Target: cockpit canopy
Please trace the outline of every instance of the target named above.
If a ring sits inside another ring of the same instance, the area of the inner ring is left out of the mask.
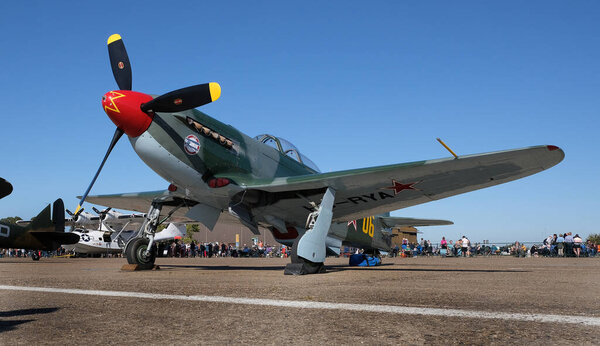
[[[291,143],[285,139],[268,134],[262,134],[253,138],[260,142],[268,145],[274,148],[282,153],[287,156],[301,163],[317,172],[320,172],[319,168],[308,158],[299,152],[299,150]]]

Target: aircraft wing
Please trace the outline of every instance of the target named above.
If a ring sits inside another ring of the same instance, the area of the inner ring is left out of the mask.
[[[158,190],[145,192],[102,195],[88,196],[86,200],[91,203],[99,205],[143,213],[147,212],[153,200],[162,198],[167,199],[171,198],[171,195],[168,190]],[[174,213],[171,220],[172,222],[189,221],[184,215],[188,210],[188,208],[182,208]],[[166,214],[174,208],[174,205],[165,204],[162,209],[162,214]],[[190,201],[192,207],[196,202]]]
[[[103,195],[88,196],[85,200],[91,203],[103,206],[132,211],[146,213],[154,199],[162,199],[166,201],[161,210],[161,215],[164,216],[171,212],[174,208],[182,202],[187,205],[175,211],[169,219],[169,222],[176,223],[198,223],[198,221],[186,217],[185,214],[198,202],[181,197],[166,190],[158,190],[156,191]],[[218,221],[220,223],[241,225],[239,220],[226,212],[222,212]]]
[[[440,199],[504,183],[537,173],[558,164],[564,157],[564,153],[559,147],[546,145],[519,149],[433,160],[349,170],[309,175],[279,178],[255,182],[246,186],[249,196],[266,193],[269,204],[253,206],[252,211],[253,215],[271,215],[287,221],[295,220],[299,225],[305,222],[307,213],[310,209],[309,199],[318,204],[326,188],[331,187],[336,190],[333,218],[336,222],[349,221]]]
[[[446,220],[426,219],[410,218],[402,217],[379,217],[384,225],[390,228],[405,226],[411,226],[415,227],[420,226],[428,226],[451,225],[455,224],[451,221]]]
[[[261,216],[268,215],[295,225],[304,225],[308,212],[312,210],[309,200],[318,204],[326,188],[330,186],[336,190],[333,218],[334,222],[350,221],[448,197],[508,182],[537,173],[558,164],[564,157],[564,152],[560,148],[553,146],[537,146],[525,148],[465,156],[374,167],[308,175],[276,178],[267,180],[237,181],[245,191],[241,202],[248,202],[251,213],[260,222],[259,226],[271,223]],[[139,212],[146,212],[153,200],[163,198],[167,200],[175,196],[166,190],[148,192],[92,196],[88,196],[87,201],[95,204]],[[179,209],[173,215],[169,222],[189,223],[194,221],[184,216],[197,201],[185,200],[190,206]],[[226,212],[222,212],[218,223],[241,224],[238,219]],[[164,204],[161,215],[165,215],[184,199],[180,196],[178,202]],[[434,220],[415,220],[424,222]]]

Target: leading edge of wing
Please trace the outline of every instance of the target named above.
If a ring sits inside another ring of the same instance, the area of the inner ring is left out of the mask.
[[[139,212],[147,212],[152,202],[157,198],[163,197],[167,198],[171,195],[168,190],[159,190],[153,191],[131,193],[112,194],[100,195],[91,195],[86,198],[86,201],[98,205],[120,209]]]
[[[157,199],[163,199],[165,203],[162,208],[161,215],[165,215],[172,211],[184,198],[184,197],[172,193],[166,190],[129,193],[98,195],[87,196],[86,201],[91,203],[107,207],[143,213],[147,212],[153,201]],[[190,208],[198,202],[185,198],[187,205],[175,211],[168,220],[169,222],[184,223],[201,223],[196,220],[190,219],[186,215]],[[222,212],[217,223],[241,225],[239,220],[226,212]],[[177,198],[177,201],[172,200]]]
[[[502,160],[500,156],[514,156],[511,154],[534,154],[538,168],[533,174],[548,169],[561,162],[565,156],[563,150],[556,146],[550,145],[541,145],[536,146],[462,156],[460,156],[456,159],[453,157],[379,166],[322,173],[297,176],[283,177],[268,179],[256,180],[249,184],[242,186],[248,189],[255,189],[270,192],[277,192],[305,190],[332,187],[337,190],[341,189],[348,188],[340,179],[346,177],[367,177],[373,174],[382,173],[400,173],[404,170],[417,167],[445,163],[470,161],[475,162],[480,158],[499,156],[499,162]]]

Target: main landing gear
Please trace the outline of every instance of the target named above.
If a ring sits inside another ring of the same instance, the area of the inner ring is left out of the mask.
[[[325,272],[324,262],[326,255],[326,242],[327,234],[331,225],[333,204],[335,199],[335,190],[330,187],[326,190],[321,203],[317,211],[310,213],[307,230],[301,237],[296,239],[293,245],[291,255],[291,263],[285,266],[284,275],[300,275],[320,273]]]
[[[157,247],[154,241],[155,232],[159,223],[160,212],[163,204],[157,202],[153,202],[148,213],[145,221],[136,235],[129,240],[125,248],[125,254],[129,264],[137,265],[137,269],[153,269],[156,256]]]

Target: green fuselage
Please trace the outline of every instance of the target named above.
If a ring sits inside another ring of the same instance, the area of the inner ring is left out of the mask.
[[[315,174],[315,170],[287,156],[283,152],[246,135],[236,129],[194,109],[179,113],[154,114],[154,120],[146,132],[139,137],[130,139],[135,151],[145,163],[166,180],[191,194],[194,200],[216,206],[223,210],[237,197],[240,202],[248,204],[249,209],[257,205],[268,203],[269,196],[246,193],[243,187],[259,182],[264,183],[279,177],[301,176]],[[375,229],[365,233],[362,229],[365,218],[356,222],[357,229],[350,230],[354,224],[336,223],[331,225],[330,236],[340,240],[346,245],[385,249],[389,247],[390,241],[383,235],[381,225],[377,224],[377,219],[370,219],[371,224],[375,223]],[[302,218],[295,217],[294,221],[284,220],[287,225],[297,228],[301,235],[304,231],[302,225],[309,211],[305,209]],[[209,187],[210,180],[216,178],[227,178],[232,182],[228,187],[222,189]],[[189,135],[198,140],[197,146],[190,150],[186,149],[186,139]],[[255,220],[258,224],[264,222],[260,215],[255,215]],[[222,138],[232,143],[231,147],[222,143]],[[290,244],[290,239],[283,239],[282,243]]]

